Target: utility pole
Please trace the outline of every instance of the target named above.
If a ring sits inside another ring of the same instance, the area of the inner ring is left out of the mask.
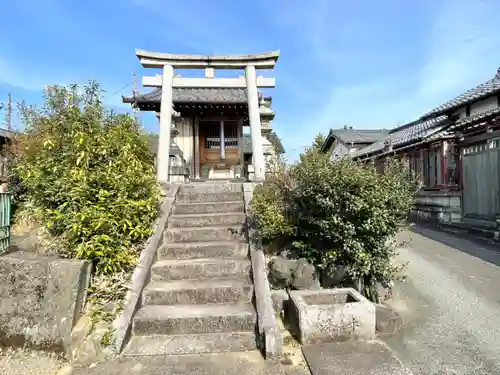
[[[8,95],[8,99],[6,113],[6,120],[7,130],[11,131],[12,123],[12,96],[10,92]]]
[[[132,97],[135,97],[139,92],[139,90],[137,88],[137,80],[136,75],[137,74],[133,73],[132,82]],[[133,106],[133,113],[137,123],[142,126],[141,121],[139,107]]]

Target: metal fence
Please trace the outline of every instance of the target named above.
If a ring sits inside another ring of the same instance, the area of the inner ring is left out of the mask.
[[[10,193],[4,193],[3,191],[0,195],[0,254],[4,253],[9,247],[11,242],[11,213],[12,197]]]

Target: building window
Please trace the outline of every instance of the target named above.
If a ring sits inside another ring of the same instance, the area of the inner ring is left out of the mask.
[[[441,152],[440,147],[433,147],[422,151],[423,167],[423,185],[426,187],[433,187],[441,184],[441,160],[440,156]]]
[[[411,174],[412,177],[416,182],[423,183],[422,172],[422,162],[421,158],[420,151],[414,151],[408,155],[408,159],[409,167]]]
[[[445,183],[448,185],[460,185],[459,165],[460,151],[457,145],[449,145],[446,156],[446,178]]]

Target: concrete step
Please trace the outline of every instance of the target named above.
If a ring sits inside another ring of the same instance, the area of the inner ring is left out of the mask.
[[[266,361],[259,350],[247,350],[243,351],[219,353],[189,354],[157,355],[152,356],[146,355],[111,358],[91,365],[87,363],[75,363],[70,366],[71,371],[59,370],[58,374],[85,375],[210,375],[229,375],[233,374],[244,375],[310,375],[309,370],[303,366],[284,366],[278,361]]]
[[[204,192],[185,192],[181,193],[178,193],[176,197],[176,202],[183,203],[188,203],[211,202],[224,202],[239,201],[243,201],[243,192],[224,192],[220,193]]]
[[[134,318],[133,327],[133,335],[157,335],[190,334],[254,331],[256,322],[255,310],[251,303],[234,303],[232,304],[177,305],[171,306],[145,306],[140,309]]]
[[[221,213],[201,214],[174,215],[169,218],[168,225],[171,228],[196,227],[223,226],[231,226],[244,225],[246,218],[244,212],[235,212],[233,213]]]
[[[195,227],[173,228],[168,228],[164,233],[164,243],[177,242],[196,242],[219,241],[245,241],[245,231],[243,226],[235,226],[231,227],[225,226],[214,226],[205,228]]]
[[[202,242],[180,243],[167,243],[161,246],[158,252],[158,256],[159,260],[180,260],[195,259],[218,258],[231,258],[248,257],[248,244],[240,241],[227,241],[225,242]]]
[[[219,202],[215,203],[211,202],[189,203],[183,203],[176,201],[176,202],[173,208],[173,215],[194,214],[226,213],[227,212],[244,212],[244,203],[240,199],[235,201],[227,201],[222,204]]]
[[[159,335],[133,336],[124,351],[124,356],[140,356],[194,354],[232,352],[253,350],[257,349],[255,332],[234,332],[232,333],[187,334],[181,335]]]
[[[243,183],[218,182],[216,183],[202,183],[181,185],[179,188],[179,193],[224,193],[243,192]]]
[[[227,258],[223,259],[211,258],[206,259],[197,259],[179,260],[159,261],[154,264],[151,271],[151,277],[153,281],[164,281],[190,279],[214,278],[227,277],[244,278],[250,276],[251,264],[248,259],[240,258],[233,259]]]
[[[181,280],[166,282],[154,281],[147,285],[143,293],[143,305],[162,305],[224,303],[248,302],[251,300],[253,292],[253,286],[248,280],[235,278],[219,278],[216,279]]]

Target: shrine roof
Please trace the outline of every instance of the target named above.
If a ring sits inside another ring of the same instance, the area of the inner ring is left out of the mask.
[[[173,103],[198,103],[202,102],[219,103],[247,103],[247,91],[243,88],[173,88]],[[122,101],[125,103],[146,104],[144,103],[157,104],[161,103],[162,88],[157,88],[145,94],[136,95],[131,97],[122,97]]]
[[[424,115],[425,116],[436,115],[444,113],[452,110],[472,102],[482,99],[495,93],[500,91],[500,67],[495,76],[487,81],[465,92],[451,100],[448,101],[429,112]]]
[[[391,130],[388,136],[379,140],[372,144],[357,151],[352,154],[354,158],[364,157],[368,157],[373,154],[383,151],[388,144],[392,145],[394,149],[419,141],[423,140],[432,135],[442,130],[452,123],[451,122],[446,114],[426,120],[417,120]]]

